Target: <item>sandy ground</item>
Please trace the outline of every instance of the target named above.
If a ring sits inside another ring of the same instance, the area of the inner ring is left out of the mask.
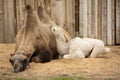
[[[52,60],[51,62],[45,63],[30,63],[31,68],[27,68],[25,71],[17,73],[13,73],[12,70],[12,68],[9,62],[9,58],[10,56],[9,54],[14,52],[15,45],[13,44],[0,44],[0,80],[24,80],[21,78],[24,78],[32,80],[50,80],[54,77],[60,76],[75,77],[83,77],[84,79],[85,80],[120,80],[120,46],[108,46],[111,48],[111,52],[110,53],[105,55],[101,58],[94,58],[76,59],[69,59],[71,60],[64,59]],[[77,78],[73,80],[79,80]]]

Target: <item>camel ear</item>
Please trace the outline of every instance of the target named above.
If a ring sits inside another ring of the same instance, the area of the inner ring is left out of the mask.
[[[10,55],[11,57],[15,55],[14,53],[10,53]]]

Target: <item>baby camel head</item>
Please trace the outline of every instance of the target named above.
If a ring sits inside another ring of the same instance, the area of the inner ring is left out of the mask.
[[[53,26],[52,25],[51,30],[55,36],[57,40],[58,39],[66,41],[65,34],[64,36],[63,28],[59,26]]]

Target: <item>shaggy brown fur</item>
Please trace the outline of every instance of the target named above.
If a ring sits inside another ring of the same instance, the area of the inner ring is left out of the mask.
[[[26,7],[27,11],[26,18],[26,24],[21,29],[18,33],[16,39],[16,47],[15,54],[11,55],[10,61],[13,66],[14,70],[14,72],[19,72],[25,70],[25,69],[27,66],[28,62],[31,62],[29,61],[34,60],[36,62],[47,62],[58,57],[58,54],[56,50],[56,42],[55,37],[51,31],[50,28],[51,24],[47,23],[49,24],[44,24],[43,22],[38,16],[36,12],[37,11],[34,11],[30,5],[27,5]],[[40,18],[46,18],[44,17],[40,16],[42,17]]]

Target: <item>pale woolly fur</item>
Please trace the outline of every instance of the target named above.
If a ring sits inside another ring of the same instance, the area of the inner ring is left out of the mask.
[[[104,54],[110,52],[110,49],[104,46],[104,42],[101,40],[89,38],[84,38],[76,37],[71,40],[72,41],[66,42],[65,34],[64,36],[63,28],[61,27],[55,26],[54,25],[51,29],[54,34],[56,38],[57,44],[57,49],[60,54],[60,59],[63,55],[63,58],[69,58],[67,59],[74,58],[83,58],[88,57],[92,58],[99,57]]]

